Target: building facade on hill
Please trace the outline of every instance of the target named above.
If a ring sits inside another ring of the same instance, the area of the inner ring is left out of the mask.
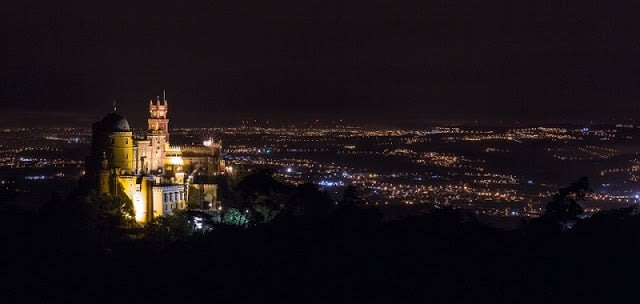
[[[100,193],[118,196],[131,200],[135,211],[136,222],[144,223],[163,215],[172,213],[176,210],[185,209],[190,202],[206,209],[219,207],[215,178],[225,172],[224,162],[221,157],[221,142],[205,141],[202,145],[182,146],[171,146],[169,139],[168,101],[164,98],[149,102],[148,128],[141,137],[135,137],[126,118],[119,114],[114,106],[113,112],[108,114],[100,121],[93,124],[91,150],[86,167],[86,174],[93,188]]]

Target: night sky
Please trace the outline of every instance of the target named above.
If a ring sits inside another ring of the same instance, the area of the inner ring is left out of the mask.
[[[143,124],[148,100],[166,90],[174,126],[206,125],[250,118],[297,121],[347,119],[370,123],[401,121],[454,120],[485,121],[583,120],[608,121],[640,117],[640,4],[603,1],[334,1],[230,1],[176,2],[155,1],[143,4],[137,1],[94,3],[90,0],[72,4],[49,1],[20,1],[4,1],[0,8],[1,49],[0,96],[3,123],[17,120],[26,125],[44,114],[63,123],[84,123],[98,119],[110,109],[113,98],[118,100],[119,110],[136,123]]]

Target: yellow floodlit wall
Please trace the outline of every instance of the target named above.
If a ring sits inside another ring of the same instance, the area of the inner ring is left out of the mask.
[[[112,154],[112,163],[114,167],[118,167],[125,171],[130,172],[133,170],[134,158],[133,147],[133,143],[132,132],[112,132],[110,135]]]

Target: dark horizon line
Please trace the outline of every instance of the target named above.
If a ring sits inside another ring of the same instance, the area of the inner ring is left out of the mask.
[[[509,126],[546,125],[563,124],[596,125],[640,122],[631,118],[618,119],[614,118],[597,119],[575,118],[537,118],[509,119],[485,117],[453,117],[456,115],[440,115],[434,114],[421,117],[399,117],[389,116],[382,118],[371,119],[371,114],[366,117],[354,117],[354,114],[344,118],[328,117],[322,114],[314,115],[302,113],[289,114],[279,113],[263,113],[219,112],[215,113],[224,118],[216,117],[207,122],[203,117],[195,117],[191,116],[203,113],[190,112],[193,115],[179,115],[171,121],[172,128],[196,128],[219,127],[231,127],[244,125],[255,126],[265,126],[269,125],[274,127],[295,125],[300,126],[305,126],[317,124],[323,126],[330,124],[341,124],[365,127],[411,127],[446,125],[467,125],[504,127]],[[43,127],[59,127],[90,128],[92,123],[101,119],[104,114],[100,115],[94,112],[50,112],[28,111],[6,111],[0,114],[0,128],[13,127],[36,128]],[[134,129],[139,129],[135,126],[144,126],[147,119],[136,112],[131,115],[125,115],[130,121]],[[286,116],[299,116],[294,119]],[[194,119],[202,121],[194,123]]]

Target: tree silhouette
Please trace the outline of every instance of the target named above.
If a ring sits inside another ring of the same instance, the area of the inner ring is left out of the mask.
[[[233,192],[234,195],[229,195],[225,207],[225,212],[230,211],[229,217],[236,219],[240,218],[250,220],[253,224],[266,223],[274,219],[285,206],[292,194],[295,188],[279,181],[274,178],[268,170],[260,170],[258,172],[248,175],[240,181]],[[231,209],[239,210],[241,217],[237,216]]]
[[[193,226],[189,220],[190,218],[187,212],[183,211],[177,211],[173,214],[160,216],[147,223],[144,228],[145,238],[153,240],[168,241],[172,241],[184,239],[191,235],[193,231]]]
[[[552,200],[547,204],[543,217],[557,221],[564,222],[575,220],[577,220],[579,215],[583,214],[583,208],[578,203],[578,201],[584,200],[587,194],[591,193],[593,191],[589,188],[588,177],[581,177],[569,186],[561,189],[554,195]]]
[[[76,191],[65,198],[54,192],[50,200],[44,204],[38,211],[39,223],[44,229],[43,234],[56,246],[77,248],[94,244],[98,247],[105,248],[118,241],[128,238],[125,229],[135,224],[133,207],[131,201],[120,196],[115,196],[100,194],[95,192],[83,193]]]
[[[305,183],[297,187],[292,195],[288,200],[281,214],[286,217],[306,217],[312,220],[326,220],[333,205],[332,201],[327,193],[318,189],[317,185],[310,183]]]
[[[364,202],[361,197],[358,188],[350,184],[344,191],[343,198],[332,212],[332,221],[334,229],[340,231],[352,231],[365,229],[381,223],[383,216],[379,209],[371,207],[365,207]]]
[[[360,195],[359,190],[356,186],[352,185],[349,185],[344,191],[343,198],[339,205],[358,205],[363,203],[363,201]]]

